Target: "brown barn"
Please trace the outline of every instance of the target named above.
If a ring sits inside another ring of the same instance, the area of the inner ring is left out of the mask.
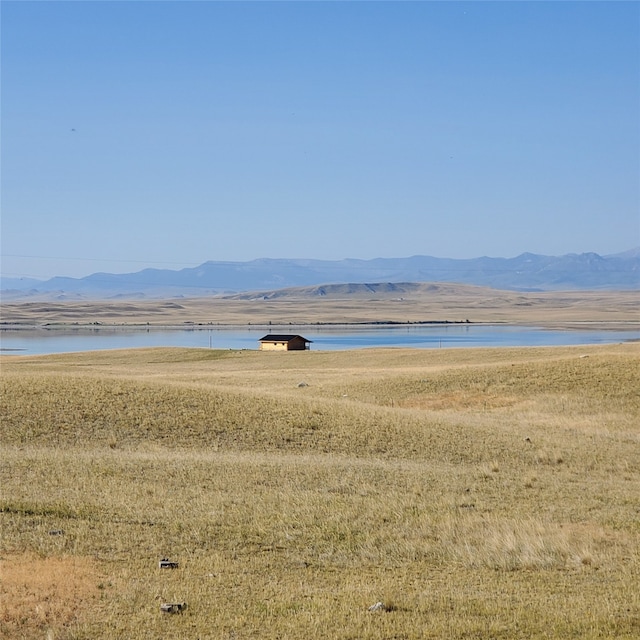
[[[299,335],[289,335],[269,334],[260,339],[260,350],[275,350],[279,351],[302,350],[308,349],[312,341],[309,340]]]

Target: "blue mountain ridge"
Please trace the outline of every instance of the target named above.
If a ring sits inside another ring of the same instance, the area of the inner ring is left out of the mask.
[[[198,266],[176,270],[148,268],[137,272],[121,274],[97,273],[81,278],[55,277],[45,281],[2,279],[2,291],[22,292],[26,295],[49,292],[57,292],[85,297],[133,297],[192,296],[266,290],[327,284],[395,282],[445,282],[476,285],[508,290],[549,290],[640,289],[640,247],[620,254],[601,256],[595,253],[567,254],[559,257],[525,253],[513,258],[494,258],[452,259],[417,255],[406,258],[346,259],[341,260],[289,259],[262,258],[246,262],[208,261]]]

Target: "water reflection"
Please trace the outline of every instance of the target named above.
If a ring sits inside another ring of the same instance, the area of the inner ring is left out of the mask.
[[[442,348],[448,347],[542,346],[613,343],[640,339],[640,331],[564,330],[550,330],[533,327],[498,325],[463,325],[384,326],[351,328],[307,327],[270,327],[271,331],[260,328],[236,328],[232,329],[191,327],[187,329],[117,328],[96,328],[40,330],[0,330],[0,347],[3,353],[39,354],[147,347],[180,347],[230,349],[257,349],[259,339],[268,332],[300,334],[312,341],[311,350],[337,350],[379,347]]]

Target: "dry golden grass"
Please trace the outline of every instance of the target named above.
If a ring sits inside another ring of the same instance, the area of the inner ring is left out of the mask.
[[[618,328],[638,328],[640,324],[640,301],[637,291],[516,292],[445,283],[423,283],[416,291],[405,294],[377,292],[373,295],[332,295],[311,297],[302,290],[295,289],[279,291],[276,299],[264,299],[259,295],[252,299],[239,299],[216,297],[163,300],[51,301],[7,302],[2,303],[2,323],[26,326],[47,325],[50,330],[56,327],[88,325],[92,327],[119,325],[181,326],[186,323],[198,325],[306,325],[319,323],[416,322],[434,321],[504,323],[546,326],[592,326]]]
[[[135,638],[637,638],[640,634],[640,432],[640,344],[579,347],[275,353],[160,349],[1,359],[0,501],[2,594],[0,637]],[[188,602],[184,614],[161,614],[161,602]],[[180,561],[176,571],[157,568],[162,556]],[[378,601],[386,606],[377,612],[367,609]]]
[[[6,556],[0,560],[0,629],[7,638],[43,638],[43,630],[47,630],[49,637],[54,637],[54,629],[67,628],[81,622],[83,613],[88,612],[98,599],[99,589],[103,587],[93,559],[74,556],[58,556],[42,557],[32,554],[23,553]]]

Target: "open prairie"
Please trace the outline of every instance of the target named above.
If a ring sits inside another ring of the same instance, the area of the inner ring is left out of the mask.
[[[321,323],[416,322],[466,321],[492,323],[533,324],[540,326],[585,326],[638,328],[640,324],[640,295],[635,291],[513,292],[466,285],[439,283],[407,283],[394,285],[333,285],[325,287],[298,288],[233,296],[159,300],[138,300],[74,301],[54,299],[2,303],[2,325],[41,326],[147,324],[153,326],[182,325],[186,323],[224,325],[300,325]]]
[[[290,353],[168,349],[99,352],[37,357],[1,357],[0,638],[125,638],[640,638],[640,343],[585,347],[411,350],[397,349]],[[162,613],[160,604],[187,602],[181,613]],[[159,568],[162,557],[179,563],[176,569]]]

